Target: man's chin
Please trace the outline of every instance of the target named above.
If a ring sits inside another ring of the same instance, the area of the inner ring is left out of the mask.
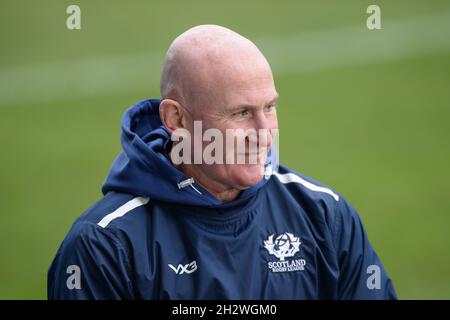
[[[262,180],[263,176],[263,167],[259,165],[239,165],[239,169],[233,172],[233,179],[235,183],[241,190],[246,189],[256,184]]]

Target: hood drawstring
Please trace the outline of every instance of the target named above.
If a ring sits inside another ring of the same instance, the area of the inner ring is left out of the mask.
[[[270,164],[268,164],[264,169],[264,177],[266,180],[270,179],[270,178],[274,173],[275,171],[272,165]]]
[[[188,186],[192,187],[195,191],[201,195],[202,194],[198,189],[194,187],[194,178],[191,177],[191,178],[184,180],[178,183],[177,184],[177,185],[180,190]]]

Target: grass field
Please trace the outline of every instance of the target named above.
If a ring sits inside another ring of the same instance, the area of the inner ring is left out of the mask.
[[[279,113],[281,162],[330,186],[344,195],[359,211],[372,243],[381,257],[401,299],[450,299],[450,123],[450,1],[202,1],[134,1],[127,5],[122,1],[3,1],[0,16],[0,147],[0,299],[46,299],[46,271],[69,227],[79,214],[101,197],[100,188],[113,159],[121,149],[119,141],[120,117],[127,107],[146,97],[159,97],[158,82],[164,53],[173,38],[193,25],[207,23],[220,24],[231,28],[255,41],[266,54],[273,67],[280,99]],[[66,27],[66,7],[74,2],[82,8],[82,30],[69,31]],[[366,27],[366,7],[373,3],[379,4],[382,14],[382,30],[369,31]]]

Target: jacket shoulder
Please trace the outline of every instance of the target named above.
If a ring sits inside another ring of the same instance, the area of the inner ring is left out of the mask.
[[[282,185],[292,193],[295,193],[305,199],[318,202],[323,202],[332,207],[334,207],[339,201],[343,199],[341,195],[336,191],[329,187],[307,176],[290,169],[284,165],[280,165],[279,170],[273,173],[274,179],[278,185]]]
[[[80,215],[74,223],[74,225],[79,224],[91,224],[110,231],[121,229],[132,221],[141,220],[146,216],[142,214],[142,209],[147,205],[150,199],[146,197],[142,197],[137,195],[125,193],[113,192],[108,192],[105,196]]]
[[[337,224],[342,214],[347,214],[342,206],[346,201],[338,192],[327,186],[307,176],[290,169],[284,165],[280,165],[279,170],[273,174],[271,186],[279,193],[283,194],[302,210],[300,211],[308,217],[310,221],[314,221],[322,226],[326,226],[334,239],[335,236]]]

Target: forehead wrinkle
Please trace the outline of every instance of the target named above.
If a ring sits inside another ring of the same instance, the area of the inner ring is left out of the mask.
[[[262,107],[264,107],[272,105],[276,103],[278,99],[278,94],[276,94],[276,96],[274,98],[267,102],[262,105],[247,104],[247,103],[238,104],[227,109],[231,112],[233,112],[244,109],[253,109],[251,110],[259,109]]]

